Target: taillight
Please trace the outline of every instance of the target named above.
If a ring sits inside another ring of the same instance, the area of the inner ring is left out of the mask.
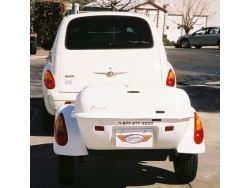
[[[95,131],[104,131],[104,126],[95,126]]]
[[[55,81],[52,74],[49,70],[47,70],[44,75],[44,84],[47,89],[54,89],[55,87]]]
[[[198,144],[202,143],[204,136],[204,134],[201,120],[197,113],[195,111],[194,116],[194,140],[196,144]]]
[[[67,144],[68,140],[68,136],[65,122],[64,117],[62,113],[60,113],[57,117],[55,124],[55,139],[57,144],[63,146]]]
[[[166,85],[169,86],[174,87],[175,85],[176,80],[174,72],[171,68],[168,73],[167,80],[166,81]]]

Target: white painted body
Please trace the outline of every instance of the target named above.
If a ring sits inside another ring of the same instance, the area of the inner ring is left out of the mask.
[[[55,80],[56,85],[54,89],[46,89],[43,83],[43,92],[45,105],[49,113],[57,117],[61,112],[64,116],[68,137],[68,141],[65,146],[61,146],[54,142],[54,152],[61,155],[76,156],[88,155],[88,149],[97,150],[148,149],[177,149],[179,153],[201,153],[205,151],[205,146],[204,141],[200,144],[195,144],[194,139],[194,114],[195,110],[191,107],[189,98],[184,90],[177,89],[175,84],[173,87],[166,87],[166,80],[169,70],[173,68],[167,59],[162,39],[159,35],[158,30],[149,18],[143,15],[124,12],[92,12],[67,16],[62,20],[52,49],[48,58],[48,62],[44,68],[44,73],[48,70],[51,72]],[[146,20],[151,30],[154,45],[150,48],[138,49],[74,50],[69,50],[65,48],[65,35],[68,24],[71,20],[80,17],[96,15],[117,15],[124,16],[139,17]],[[95,126],[103,126],[105,131],[95,131]],[[112,70],[113,72],[122,73],[108,77],[107,73]],[[165,126],[173,126],[174,129],[170,131],[165,131]],[[122,141],[123,134],[127,135],[129,140],[125,142]],[[150,137],[147,141],[141,143],[141,139],[145,139],[144,134]],[[72,101],[72,105],[64,105],[65,101]],[[154,121],[151,119],[161,119],[161,121]],[[156,113],[156,111],[164,111],[164,113]],[[130,143],[135,142],[139,139],[138,143]]]
[[[149,87],[131,88],[121,84],[109,84],[105,85],[98,85],[87,87],[78,93],[75,106],[71,105],[62,107],[57,112],[57,116],[60,112],[64,114],[67,130],[77,133],[71,134],[68,131],[69,139],[67,144],[63,147],[54,143],[54,151],[59,154],[66,155],[88,155],[86,148],[94,150],[111,150],[134,149],[177,149],[178,153],[201,153],[205,151],[205,145],[204,141],[200,144],[195,144],[194,139],[194,114],[195,110],[190,106],[190,101],[188,96],[184,90],[176,88],[163,86]],[[151,136],[149,140],[145,142],[140,141],[137,143],[122,142],[119,136],[128,136],[130,135],[137,135],[143,137],[143,135]],[[105,131],[96,131],[94,126],[103,126]],[[172,126],[175,128],[171,131],[165,131],[165,126]],[[152,121],[152,119],[161,119],[161,121]],[[143,122],[149,123],[151,125],[143,125]],[[164,113],[156,113],[156,111],[164,111]],[[73,144],[77,140],[79,144]]]
[[[47,111],[52,115],[55,115],[56,109],[65,103],[65,101],[71,101],[74,103],[77,93],[85,87],[94,84],[102,84],[118,82],[122,82],[130,87],[145,86],[157,86],[166,85],[166,80],[169,69],[173,70],[172,65],[168,62],[162,40],[154,23],[147,17],[143,15],[125,12],[91,12],[72,15],[65,17],[60,24],[53,46],[48,57],[48,62],[45,66],[43,72],[44,74],[49,69],[55,79],[56,85],[54,89],[47,89],[42,83],[44,100]],[[73,19],[86,16],[94,16],[97,15],[116,15],[137,17],[145,19],[148,23],[150,27],[154,44],[152,48],[132,49],[82,50],[69,50],[64,46],[66,29],[69,22]],[[107,72],[111,70],[114,72],[127,72],[124,74],[118,74],[110,78],[103,74],[95,74],[95,72]],[[74,77],[66,77],[66,75],[74,75]]]

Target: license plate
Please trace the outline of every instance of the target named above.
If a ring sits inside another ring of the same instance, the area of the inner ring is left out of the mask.
[[[116,129],[116,147],[152,147],[153,145],[153,129]]]

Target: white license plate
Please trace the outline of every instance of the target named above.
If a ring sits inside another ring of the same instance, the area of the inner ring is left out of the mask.
[[[152,147],[153,145],[153,129],[116,129],[116,147]]]

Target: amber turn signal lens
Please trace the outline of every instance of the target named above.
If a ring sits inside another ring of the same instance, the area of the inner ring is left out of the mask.
[[[175,85],[176,80],[174,72],[171,68],[168,73],[167,80],[166,81],[166,85],[169,86],[174,87]]]
[[[204,134],[201,120],[197,113],[195,111],[194,116],[194,140],[196,144],[198,144],[202,143],[202,142],[204,138]]]

